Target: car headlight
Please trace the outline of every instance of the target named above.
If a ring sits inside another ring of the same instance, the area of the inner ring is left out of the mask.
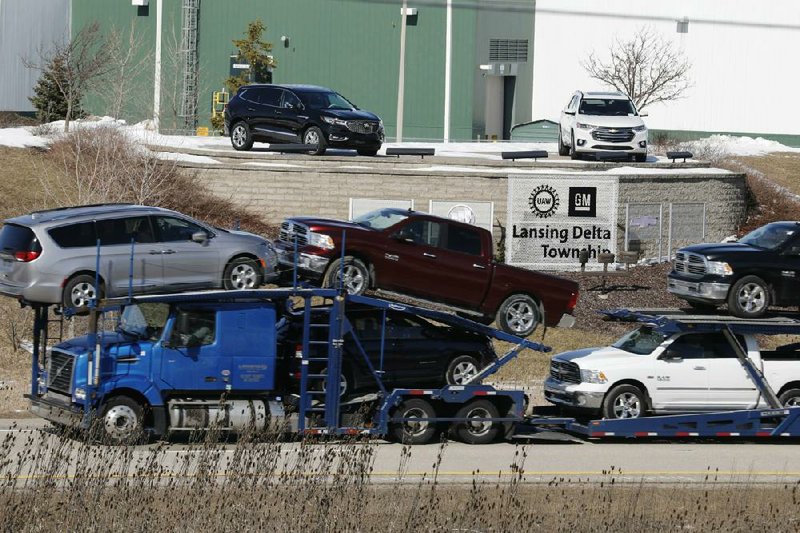
[[[583,123],[578,123],[580,122],[576,123],[576,127],[580,129],[584,129],[589,130],[596,128],[596,126],[594,125]]]
[[[319,234],[321,233],[310,232],[308,235],[308,245],[320,248],[327,249],[334,249],[334,244],[333,239],[329,235]]]
[[[345,120],[333,117],[326,116],[322,116],[321,119],[325,122],[332,125],[346,126],[347,125],[347,121]]]
[[[86,392],[84,388],[75,388],[73,394],[75,399],[78,400],[82,400],[82,401],[86,399]]]
[[[384,128],[384,124],[381,118],[379,121],[378,130],[383,130]]]
[[[587,383],[602,384],[607,382],[607,379],[605,375],[602,371],[593,370],[581,369],[581,380]]]
[[[716,261],[708,261],[708,273],[723,276],[728,276],[733,275],[733,270],[731,266],[726,262]]]
[[[644,125],[640,125],[642,126],[637,126],[632,128],[633,131],[636,132],[642,132],[647,131],[647,127]]]

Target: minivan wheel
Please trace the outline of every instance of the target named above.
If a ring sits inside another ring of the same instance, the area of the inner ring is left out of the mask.
[[[234,125],[231,131],[231,142],[234,149],[238,151],[247,151],[252,148],[254,141],[250,128],[245,122],[240,121]]]
[[[261,286],[261,278],[258,265],[254,260],[242,257],[233,260],[226,266],[223,283],[226,290],[236,290],[253,289]]]
[[[312,155],[323,155],[325,152],[327,147],[327,143],[321,129],[315,126],[310,126],[305,132],[303,136],[303,143],[309,145],[316,146],[316,149],[309,152]]]
[[[71,278],[64,287],[62,298],[62,303],[63,307],[81,310],[86,310],[92,300],[98,300],[102,298],[102,292],[97,290],[96,285],[96,279],[92,276],[83,274]]]

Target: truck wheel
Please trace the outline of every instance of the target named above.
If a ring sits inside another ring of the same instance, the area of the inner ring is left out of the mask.
[[[533,298],[524,294],[516,294],[507,298],[499,308],[496,317],[496,322],[500,329],[508,333],[522,337],[526,337],[533,333],[541,320],[540,311],[539,307]]]
[[[563,143],[562,133],[559,125],[558,132],[558,156],[565,156],[569,155],[569,147]]]
[[[303,143],[317,147],[309,152],[312,155],[324,155],[327,145],[324,135],[320,128],[311,125],[305,132],[303,136]]]
[[[480,364],[476,358],[470,355],[461,355],[452,359],[448,365],[445,373],[447,385],[463,385],[469,379],[476,375],[480,369]]]
[[[238,151],[247,151],[252,148],[254,141],[252,133],[248,125],[245,122],[241,121],[234,125],[230,135],[233,148]]]
[[[491,402],[487,400],[476,400],[464,406],[456,413],[455,417],[469,419],[465,422],[455,422],[451,431],[455,438],[467,444],[487,444],[493,442],[497,437],[500,427],[500,423],[480,420],[470,421],[470,419],[499,418],[499,412],[496,406]]]
[[[97,290],[96,286],[96,279],[92,276],[83,274],[74,277],[67,282],[62,294],[62,305],[66,308],[73,308],[80,311],[86,310],[93,299],[102,299],[102,292]]]
[[[647,407],[645,394],[637,387],[632,385],[623,384],[615,387],[607,394],[603,404],[603,417],[609,419],[616,419],[639,418],[645,416]]]
[[[729,291],[727,300],[729,311],[732,315],[742,318],[754,318],[762,316],[767,310],[769,305],[770,295],[768,286],[761,278],[751,275],[743,277],[737,281]]]
[[[105,436],[114,444],[128,444],[137,442],[142,436],[143,427],[143,408],[138,402],[126,396],[116,396],[108,401],[103,410],[102,421]]]
[[[427,444],[433,439],[437,432],[437,427],[434,422],[426,421],[416,421],[413,419],[422,418],[435,418],[435,412],[430,403],[422,399],[414,398],[403,402],[394,413],[396,417],[412,419],[401,422],[393,423],[390,427],[390,434],[397,441],[406,444]]]
[[[779,396],[779,400],[781,404],[785,407],[800,407],[800,389],[789,389],[784,392]]]
[[[261,276],[259,273],[259,266],[257,262],[251,259],[243,257],[238,257],[229,262],[225,269],[223,276],[223,285],[226,290],[236,290],[253,289],[261,286]]]
[[[370,282],[370,276],[369,271],[366,266],[362,261],[351,256],[344,256],[344,267],[341,266],[343,260],[339,259],[332,262],[325,276],[323,283],[323,287],[338,288],[341,280],[343,286],[348,294],[362,295],[369,288]]]

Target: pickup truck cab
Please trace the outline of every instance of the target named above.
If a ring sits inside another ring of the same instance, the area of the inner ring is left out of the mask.
[[[570,327],[575,322],[572,313],[578,300],[578,285],[573,281],[496,262],[493,258],[493,245],[490,232],[479,227],[409,210],[387,208],[370,212],[350,222],[309,217],[293,217],[282,222],[279,239],[275,244],[280,265],[290,271],[296,263],[300,275],[325,287],[335,287],[341,281],[350,294],[361,294],[369,288],[379,288],[449,305],[479,316],[486,323],[496,320],[500,330],[519,336],[528,336],[540,324]],[[346,248],[342,259],[342,240]]]
[[[650,325],[642,325],[622,337],[611,346],[585,349],[557,354],[551,359],[551,372],[544,384],[545,399],[557,405],[598,413],[605,418],[636,418],[650,414],[668,414],[752,409],[767,407],[764,398],[738,358],[734,348],[722,332],[680,332],[668,334]],[[754,334],[740,334],[735,336],[750,360],[762,373],[782,404],[789,406],[800,405],[800,343],[791,344],[769,351],[762,350]]]
[[[745,318],[759,317],[765,314],[770,306],[800,306],[800,222],[783,221],[767,224],[749,233],[736,242],[692,245],[677,251],[672,270],[668,276],[668,291],[685,300],[693,307],[710,309],[727,303],[729,311],[734,316]]]

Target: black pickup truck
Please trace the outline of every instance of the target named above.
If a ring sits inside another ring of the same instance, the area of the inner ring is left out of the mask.
[[[782,306],[800,306],[800,222],[783,221],[768,224],[749,233],[736,242],[692,245],[677,251],[672,270],[668,276],[668,292],[686,300],[693,308],[712,308],[726,303],[730,313],[736,317],[749,318],[762,316],[771,305]]]

